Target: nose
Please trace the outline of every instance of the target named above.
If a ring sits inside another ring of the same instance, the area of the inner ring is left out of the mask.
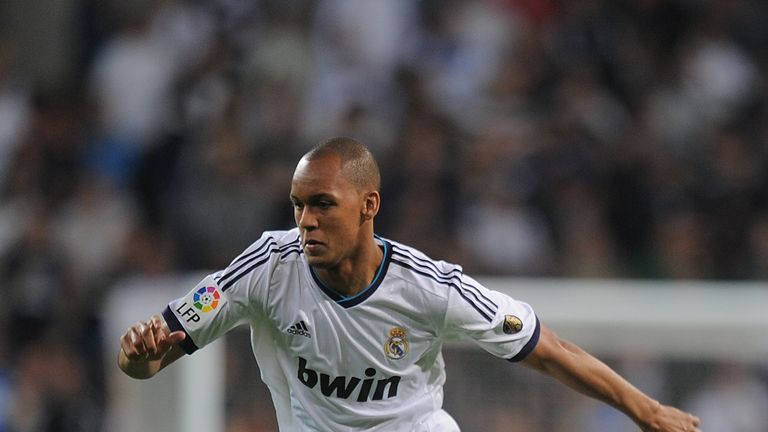
[[[316,229],[318,225],[317,219],[309,208],[305,207],[302,209],[297,211],[297,223],[298,227],[304,230],[310,231]]]

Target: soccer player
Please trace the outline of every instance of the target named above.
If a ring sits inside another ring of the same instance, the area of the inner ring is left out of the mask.
[[[612,369],[571,343],[562,340],[538,320],[530,305],[488,289],[464,273],[460,266],[430,259],[414,248],[374,235],[374,219],[380,207],[380,172],[369,149],[351,138],[341,137],[328,140],[307,153],[298,163],[293,176],[290,195],[297,227],[287,231],[267,231],[224,269],[206,277],[186,295],[170,302],[163,312],[130,327],[120,339],[119,366],[127,375],[140,379],[151,377],[186,354],[191,354],[240,324],[250,324],[253,352],[273,399],[280,431],[459,431],[457,424],[442,408],[445,373],[441,349],[444,341],[457,338],[470,339],[491,354],[538,370],[585,394],[612,405],[633,419],[643,431],[699,432],[697,417],[653,400],[615,373]]]

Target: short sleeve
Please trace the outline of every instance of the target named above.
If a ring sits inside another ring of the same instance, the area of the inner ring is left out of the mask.
[[[485,350],[494,355],[514,362],[522,360],[534,350],[539,338],[540,324],[531,306],[524,302],[516,300],[502,293],[488,289],[470,277],[462,274],[459,282],[449,294],[446,316],[446,331],[453,337],[472,340]]]
[[[270,271],[280,249],[276,239],[268,231],[231,262],[227,268],[206,277],[184,296],[170,302],[163,312],[164,319],[173,331],[182,330],[188,335],[179,345],[189,354],[217,339],[236,326],[247,323],[261,310],[259,306],[265,304]]]
[[[184,331],[188,336],[179,344],[187,354],[191,354],[198,349],[212,342],[236,326],[246,321],[245,308],[232,298],[235,293],[231,290],[223,291],[211,274],[201,281],[183,297],[171,301],[164,310],[162,314],[171,331]]]

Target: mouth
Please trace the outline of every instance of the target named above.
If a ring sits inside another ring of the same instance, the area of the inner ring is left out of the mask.
[[[305,251],[310,254],[316,252],[321,248],[325,246],[323,242],[321,242],[317,240],[309,239],[305,241],[303,246]]]

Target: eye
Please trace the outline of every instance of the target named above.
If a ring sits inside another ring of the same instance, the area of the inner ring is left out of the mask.
[[[299,210],[303,209],[303,204],[300,202],[296,201],[292,201],[292,205],[295,210]]]
[[[323,201],[325,200],[317,202],[317,206],[321,209],[327,209],[329,208],[334,204],[329,201]]]

